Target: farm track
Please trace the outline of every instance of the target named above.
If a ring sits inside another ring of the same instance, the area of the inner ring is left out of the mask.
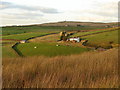
[[[38,37],[41,37],[49,35],[58,34],[56,33],[49,33],[51,34],[40,35],[42,36],[31,37],[25,40],[27,40],[34,39]]]
[[[33,39],[28,40],[31,42],[39,42],[43,41],[47,42],[45,41],[50,42],[56,42],[59,38],[58,39],[59,34],[57,32],[56,34],[52,34],[40,37],[37,37]]]
[[[0,39],[1,42],[3,40],[8,41],[20,41],[22,40],[12,39]]]

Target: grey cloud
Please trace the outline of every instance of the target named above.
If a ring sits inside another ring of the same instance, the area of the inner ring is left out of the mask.
[[[117,11],[113,11],[103,10],[105,11],[99,10],[94,10],[87,12],[89,13],[100,16],[109,17],[118,17]]]
[[[116,2],[103,3],[95,2],[97,3],[93,4],[95,9],[90,10],[86,10],[87,13],[96,15],[106,17],[110,17],[117,18],[118,16],[118,3]]]
[[[0,15],[2,18],[11,19],[37,19],[42,17],[44,15],[37,13],[25,12],[23,13],[18,13],[20,14],[16,13],[11,13],[13,14],[7,13],[3,13]]]
[[[35,7],[31,6],[33,7],[30,6],[18,5],[7,2],[1,2],[2,7],[0,7],[0,9],[4,10],[5,9],[16,8],[30,11],[41,11],[43,13],[47,13],[52,14],[59,13],[57,9],[51,8],[41,7],[37,7],[33,6]]]

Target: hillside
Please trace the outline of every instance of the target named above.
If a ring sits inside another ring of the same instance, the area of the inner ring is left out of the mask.
[[[90,30],[103,29],[117,27],[118,25],[118,23],[103,23],[87,22],[79,22],[67,21],[63,21],[63,22],[47,23],[42,24],[26,25],[14,26],[10,26],[2,27],[2,33],[0,34],[5,35],[18,34],[32,32],[54,32],[67,31],[71,31],[86,30]]]
[[[59,22],[49,23],[39,24],[39,26],[93,26],[106,27],[110,27],[117,26],[119,24],[117,22],[111,23],[107,23],[93,22],[82,22],[68,21],[61,21],[63,22]]]
[[[96,49],[100,47],[107,49],[112,48],[119,46],[118,41],[118,28],[108,28],[110,29],[106,29],[98,30],[100,29],[93,31],[95,30],[89,30],[85,32],[76,32],[72,35],[69,37],[79,37],[83,40],[88,40],[88,43],[87,41],[86,46],[83,46],[82,43],[78,43],[64,42],[58,42],[59,38],[60,38],[59,33],[55,33],[47,32],[48,33],[40,32],[31,32],[20,34],[6,35],[2,37],[3,51],[3,56],[6,57],[10,56],[10,57],[14,55],[14,52],[13,51],[15,50],[11,50],[11,43],[12,45],[16,42],[27,39],[29,43],[21,44],[17,45],[16,48],[21,54],[22,52],[22,56],[37,56],[41,55],[50,56],[69,55],[74,54],[81,53],[85,51],[88,51],[87,48],[94,48]],[[6,52],[11,52],[13,55],[11,55],[8,53]],[[37,49],[33,48],[36,47],[37,47]],[[66,32],[69,33],[71,32]],[[60,46],[57,46],[58,45]]]
[[[118,24],[116,23],[106,23],[78,22],[59,22],[57,23],[50,23],[37,25],[19,26],[4,27],[2,31],[2,39],[1,46],[2,44],[3,70],[3,88],[59,88],[115,88],[119,87],[118,82],[118,73],[117,75],[118,69],[117,63],[118,61],[118,48],[119,44],[118,39],[118,35],[120,28],[116,27],[112,27]],[[80,42],[72,42],[68,40],[64,41],[65,40],[60,40],[60,32],[62,31],[66,31],[67,37],[67,39],[79,37],[81,39]],[[21,40],[25,41],[27,42],[22,43],[21,44]],[[83,42],[81,41],[86,41],[88,42]]]

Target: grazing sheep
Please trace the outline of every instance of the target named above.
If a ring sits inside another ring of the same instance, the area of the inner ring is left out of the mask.
[[[55,46],[59,46],[61,45],[57,45]]]
[[[36,46],[33,48],[38,48]]]

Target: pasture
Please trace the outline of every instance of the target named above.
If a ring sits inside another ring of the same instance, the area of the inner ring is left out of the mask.
[[[49,33],[37,32],[28,32],[30,33],[17,34],[4,36],[1,38],[6,39],[10,39],[23,40],[34,37],[36,37],[48,34]]]
[[[8,57],[19,57],[19,55],[11,48],[12,46],[12,44],[8,44],[10,45],[2,46],[2,56],[3,58]]]
[[[67,27],[63,26],[36,26],[32,25],[34,26],[15,26],[3,27],[2,30],[2,35],[5,35],[18,34],[32,32],[55,32],[66,31],[81,30],[86,30],[101,29],[106,27],[95,27],[91,26],[79,27],[71,26]]]
[[[51,56],[66,55],[77,54],[82,52],[87,51],[87,47],[96,47],[94,48],[100,47],[107,48],[111,48],[111,46],[118,44],[118,30],[115,31],[105,32],[104,31],[114,30],[114,28],[110,29],[107,29],[92,31],[91,30],[87,32],[78,32],[71,36],[71,37],[78,36],[76,37],[82,36],[81,38],[89,41],[87,42],[86,47],[80,46],[82,45],[78,43],[74,44],[76,43],[71,44],[73,43],[59,43],[60,46],[57,47],[56,45],[58,44],[57,41],[58,39],[59,41],[59,34],[56,34],[46,35],[51,33],[39,32],[32,32],[19,34],[7,35],[6,35],[1,38],[6,39],[10,39],[23,40],[34,37],[38,37],[36,38],[35,38],[28,40],[30,41],[29,43],[21,44],[17,46],[18,51],[22,53],[25,56],[37,56],[41,55],[46,56]],[[3,42],[4,48],[5,48],[5,45],[12,44],[16,43],[12,41],[13,42],[7,42],[3,41],[2,44]],[[9,47],[10,45],[6,47],[7,48],[12,48],[10,47]],[[36,46],[37,46],[37,49],[33,48]],[[4,49],[5,53],[7,50],[7,49]],[[69,44],[71,46],[66,46]],[[104,33],[99,33],[99,32],[103,32]],[[94,34],[94,33],[98,33],[99,34]],[[86,35],[87,35],[89,36],[83,36]],[[9,53],[8,56],[10,56]],[[87,34],[92,34],[90,35]],[[4,54],[3,57],[5,56]]]
[[[118,34],[119,30],[115,30],[117,31],[106,32],[97,34],[90,35],[88,36],[84,36],[81,38],[88,40],[87,44],[88,46],[101,47],[108,48],[113,44],[118,44]]]
[[[88,35],[96,33],[96,34],[99,33],[106,32],[112,30],[116,30],[120,28],[108,28],[106,29],[102,29],[98,30],[100,29],[94,30],[90,30],[86,32],[78,32],[71,36],[72,37],[80,37],[86,35]]]
[[[2,48],[2,56],[3,58],[8,57],[19,57],[19,55],[17,55],[17,53],[12,49],[12,45],[14,45],[17,41],[6,40],[2,40],[1,42]]]
[[[29,33],[23,33],[23,34],[13,34],[13,35],[2,36],[2,39],[3,39],[2,44],[3,46],[2,46],[2,51],[4,52],[2,54],[3,57],[7,57],[8,56],[8,57],[16,57],[16,54],[18,54],[12,49],[12,45],[14,45],[15,43],[19,41],[14,41],[14,40],[25,40],[25,39],[28,39],[33,37],[38,37],[39,36],[45,35],[49,33],[35,32],[34,33],[31,33],[29,32]],[[4,40],[4,39],[14,39],[14,40]],[[19,56],[17,55],[17,56]],[[16,54],[15,53],[16,53]]]
[[[17,48],[24,56],[51,56],[49,57],[54,56],[68,55],[81,53],[89,50],[90,49],[80,47],[66,46],[63,45],[57,46],[57,43],[44,43],[46,42],[38,43],[32,43],[34,42],[30,43],[20,44],[17,46]]]

